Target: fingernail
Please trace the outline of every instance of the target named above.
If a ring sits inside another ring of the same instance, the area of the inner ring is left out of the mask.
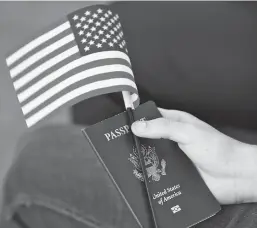
[[[137,122],[133,123],[133,127],[136,131],[140,132],[144,132],[146,128],[146,124],[147,125],[145,121],[135,121]]]

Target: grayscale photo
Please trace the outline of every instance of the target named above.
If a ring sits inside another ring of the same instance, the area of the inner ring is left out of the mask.
[[[0,1],[0,207],[0,228],[226,228],[257,228],[257,3],[252,1]]]

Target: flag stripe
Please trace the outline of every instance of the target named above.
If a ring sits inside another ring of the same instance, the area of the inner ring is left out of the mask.
[[[56,42],[62,38],[63,38],[68,35],[71,34],[71,29],[68,29],[55,36],[51,39],[46,41],[40,45],[36,47],[32,50],[24,55],[18,60],[16,61],[10,66],[8,67],[11,69],[15,68],[17,66],[25,60],[29,58],[31,56],[37,53],[43,49],[44,48],[51,45],[51,44]],[[74,42],[74,46],[76,43],[77,42]],[[16,76],[19,77],[20,75],[20,74]]]
[[[40,45],[45,42],[49,40],[55,36],[66,30],[70,28],[70,24],[67,20],[65,23],[63,23],[57,27],[38,37],[27,44],[11,55],[6,59],[7,65],[10,66],[16,61],[20,59],[20,58]]]
[[[59,49],[52,54],[52,58],[48,57],[47,56],[47,60],[43,59],[41,64],[36,66],[35,65],[33,69],[29,68],[28,69],[24,75],[23,75],[18,79],[14,81],[14,87],[17,91],[23,87],[34,79],[40,76],[44,73],[48,74],[52,72],[52,67],[56,65],[61,62],[66,59],[69,59],[70,62],[69,56],[70,57],[74,58],[72,59],[77,59],[80,57],[78,48],[73,43],[65,45],[65,47]],[[76,54],[77,52],[77,55],[73,55]],[[66,46],[68,45],[69,47]]]
[[[98,81],[111,79],[120,78],[125,78],[129,80],[134,81],[132,75],[128,73],[119,71],[117,72],[105,73],[96,75],[93,77],[86,78],[77,82],[73,84],[72,84],[54,95],[48,99],[44,102],[39,105],[34,109],[24,116],[27,118],[33,115],[38,112],[42,109],[61,97],[70,92],[84,85],[90,84]]]
[[[128,67],[123,65],[117,65],[111,65],[98,67],[87,70],[74,75],[61,82],[45,92],[21,108],[25,116],[28,113],[54,95],[72,84],[77,82],[88,77],[91,77],[98,74],[101,74],[110,72],[121,71],[129,73],[133,76],[133,74],[132,70]]]
[[[31,74],[31,75],[28,79],[27,77],[21,80],[22,86],[17,85],[18,86],[16,90],[17,94],[19,94],[26,90],[35,84],[36,84],[40,81],[45,78],[48,78],[48,76],[53,74],[53,72],[55,72],[59,70],[60,68],[64,68],[70,63],[80,58],[81,57],[79,53],[77,51],[74,55],[73,52],[73,50],[69,48],[67,51],[66,53],[66,51],[57,55],[56,58],[61,59],[63,58],[65,58],[62,61],[58,62],[54,65],[38,75]],[[14,82],[14,86],[16,86],[16,81]],[[54,59],[49,62],[56,61]],[[74,47],[74,52],[76,48],[77,47]],[[55,78],[51,79],[54,80],[55,80]],[[68,57],[66,58],[63,57]],[[24,83],[23,81],[24,79]]]
[[[35,114],[26,119],[27,126],[30,127],[35,124],[42,119],[61,106],[65,104],[71,100],[73,104],[90,97],[96,96],[113,92],[124,91],[131,91],[135,93],[137,92],[136,86],[134,82],[130,80],[122,78],[123,79],[110,79],[102,81],[95,82],[81,87],[66,94],[53,102],[49,105],[45,107]],[[111,87],[109,86],[112,85]]]
[[[103,52],[100,52],[91,54],[74,60],[69,63],[63,62],[59,69],[52,69],[54,70],[54,71],[47,75],[40,75],[39,80],[18,94],[18,98],[20,102],[24,101],[49,83],[59,78],[64,76],[65,74],[69,73],[69,75],[73,75],[71,71],[76,68],[87,64],[91,62],[103,59],[110,59],[115,58],[124,60],[131,64],[129,58],[125,53],[118,51],[107,51]],[[57,68],[60,66],[59,65],[55,67]],[[77,58],[76,56],[73,58]],[[16,86],[15,84],[14,82],[14,86]]]
[[[48,46],[31,56],[27,59],[22,62],[18,65],[10,70],[10,74],[13,79],[15,77],[22,72],[27,68],[38,61],[42,58],[46,56],[64,45],[72,41],[74,41],[74,35],[72,34],[70,34],[57,41]]]
[[[85,72],[86,70],[102,66],[112,65],[117,64],[126,66],[130,68],[132,67],[130,65],[126,60],[122,59],[105,59],[103,60],[97,60],[80,66],[74,69],[63,75],[55,80],[49,79],[52,81],[46,80],[44,80],[44,84],[43,84],[39,82],[37,86],[33,86],[25,91],[21,94],[18,94],[18,98],[22,106],[23,106],[27,103],[28,103],[37,97],[41,94],[47,91],[61,82],[65,80],[71,76],[71,75],[75,75],[81,72]],[[131,74],[131,78],[133,81],[133,77]],[[37,91],[34,90],[37,89]],[[110,77],[111,79],[111,74]]]

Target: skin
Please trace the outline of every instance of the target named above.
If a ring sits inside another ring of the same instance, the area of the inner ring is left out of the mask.
[[[244,143],[234,139],[220,132],[211,126],[192,115],[183,111],[159,109],[163,117],[148,121],[140,121],[133,123],[132,128],[133,133],[139,137],[152,138],[163,138],[172,140],[177,142],[182,151],[192,160],[204,180],[214,195],[221,204],[229,204],[242,203],[257,202],[257,146]]]

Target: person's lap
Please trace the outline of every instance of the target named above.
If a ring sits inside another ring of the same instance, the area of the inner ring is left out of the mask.
[[[31,135],[29,143],[24,146],[15,162],[6,179],[4,200],[5,202],[1,228],[6,228],[5,219],[18,214],[27,225],[31,228],[53,228],[57,227],[68,228],[98,228],[102,227],[109,228],[124,228],[139,227],[130,213],[125,204],[91,149],[89,144],[82,134],[79,127],[69,126],[64,127],[57,126],[55,127],[47,127],[36,132]],[[257,206],[254,204],[224,206],[222,211],[215,216],[197,225],[196,228],[242,228],[240,227],[252,228],[257,226]],[[172,224],[167,224],[167,227],[172,227]]]

